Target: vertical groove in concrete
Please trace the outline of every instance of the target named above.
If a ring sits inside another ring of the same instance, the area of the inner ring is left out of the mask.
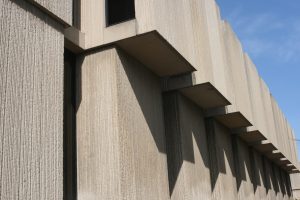
[[[52,199],[57,200],[62,199],[63,184],[62,180],[63,162],[62,152],[63,128],[63,41],[62,28],[46,16],[24,1],[17,2],[8,0],[0,0],[0,68],[1,72],[0,87],[0,199]]]

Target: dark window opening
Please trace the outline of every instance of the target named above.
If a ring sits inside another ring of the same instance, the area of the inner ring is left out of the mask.
[[[118,23],[122,22],[135,18],[135,11],[134,0],[106,0],[106,12],[107,26],[113,25]]]
[[[76,56],[65,48],[64,57],[64,120],[63,125],[64,123],[63,149],[64,153],[63,154],[64,161],[63,165],[64,193],[64,200],[71,200],[76,199],[77,194],[76,190],[77,186],[76,179],[77,181],[76,168],[76,108],[75,95],[76,87],[75,89],[76,79],[75,69],[76,65]]]

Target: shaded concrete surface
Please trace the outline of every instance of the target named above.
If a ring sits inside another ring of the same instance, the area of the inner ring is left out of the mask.
[[[25,1],[0,0],[0,7],[0,128],[0,200],[21,199],[62,199],[63,195],[63,72],[63,55],[64,47],[63,28],[44,14]]]
[[[221,19],[219,8],[214,0],[185,1],[181,0],[150,1],[144,0],[135,1],[135,18],[107,27],[107,0],[89,0],[85,1],[59,0],[0,0],[0,167],[0,200],[23,199],[88,200],[105,199],[144,200],[243,199],[257,199],[280,200],[297,198],[299,177],[289,175],[299,170],[294,133],[267,86],[261,78],[249,56],[243,52],[242,46],[229,24]],[[65,28],[73,23],[74,27]]]
[[[110,198],[115,199],[168,199],[169,193],[165,144],[164,124],[162,108],[162,100],[159,79],[140,64],[122,52],[113,48],[85,55],[80,58],[82,64],[78,66],[78,74],[81,78],[80,100],[77,115],[77,124],[78,180],[78,199]]]
[[[209,156],[207,146],[206,134],[203,115],[201,110],[192,102],[178,93],[180,92],[169,92],[164,94],[164,108],[166,132],[166,141],[168,160],[168,169],[170,193],[171,199],[211,199],[211,189],[208,183],[210,182],[209,165]]]
[[[213,119],[211,118],[206,119],[207,140],[209,148],[210,162],[211,169],[210,171],[211,177],[212,199],[237,199],[236,175],[233,157],[232,141],[231,140],[230,131],[220,124]]]

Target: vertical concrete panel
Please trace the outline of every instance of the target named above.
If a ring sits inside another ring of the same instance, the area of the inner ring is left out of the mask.
[[[103,43],[104,38],[103,35],[104,30],[106,26],[106,21],[105,17],[106,13],[105,8],[105,0],[85,0],[83,1],[82,1],[80,10],[81,20],[80,27],[82,32],[84,32],[86,37],[85,44],[86,48],[87,48],[91,47],[97,43]]]
[[[282,117],[283,133],[282,131],[283,137],[283,141],[282,141],[285,145],[284,149],[283,150],[284,154],[286,157],[286,158],[290,159],[290,149],[289,136],[288,123],[283,113],[281,112]]]
[[[58,200],[63,198],[63,83],[63,39],[62,28],[54,22],[25,1],[0,0],[0,98],[0,199],[49,199]]]
[[[296,139],[294,130],[292,130],[292,137],[293,137],[291,142],[292,142],[294,152],[293,153],[294,158],[293,156],[294,165],[295,164],[298,168],[299,166],[298,155],[297,151],[298,153],[297,145],[297,141]]]
[[[272,96],[271,97],[271,101],[273,113],[275,127],[276,140],[279,141],[277,145],[278,145],[277,148],[282,152],[284,152],[284,145],[285,147],[284,138],[284,134],[282,132],[280,124],[280,114],[281,114],[278,106],[276,102]]]
[[[278,106],[279,118],[280,132],[281,138],[281,142],[280,142],[282,145],[282,151],[285,156],[289,156],[285,154],[287,154],[287,149],[289,148],[288,145],[287,133],[286,124],[286,120],[283,113]]]
[[[47,11],[56,16],[66,23],[70,25],[72,25],[72,17],[73,13],[72,12],[73,4],[73,0],[50,0],[52,1],[46,0],[30,0],[28,1],[33,1],[46,9]]]
[[[77,116],[78,185],[78,199],[144,199],[169,199],[167,167],[162,100],[159,79],[140,64],[116,49],[108,49],[82,57],[78,71],[78,76],[81,94]]]
[[[248,200],[253,200],[254,198],[254,189],[253,185],[254,179],[252,167],[251,165],[253,161],[250,158],[250,153],[247,144],[240,140],[237,136],[233,135],[232,138],[233,149],[233,153],[235,164],[236,172],[236,176],[238,195],[238,199],[243,200],[250,199]]]
[[[167,159],[165,141],[165,131],[163,111],[162,92],[160,86],[160,79],[155,74],[151,72],[142,65],[121,51],[118,51],[118,69],[117,73],[118,81],[118,99],[120,135],[120,143],[126,142],[122,146],[122,164],[127,162],[132,159],[133,169],[123,165],[122,171],[128,173],[129,178],[133,175],[135,183],[135,194],[137,200],[142,199],[148,200],[157,199],[169,199],[168,186],[168,182]],[[120,190],[126,192],[131,190],[130,182],[125,179],[121,186],[125,186]],[[130,196],[126,199],[132,199]],[[134,172],[134,175],[129,172]],[[130,138],[132,141],[130,145]]]
[[[78,200],[106,199],[108,198],[115,199],[120,198],[120,186],[119,182],[124,176],[120,169],[120,146],[118,120],[117,94],[116,59],[117,55],[115,50],[108,50],[83,56],[78,58],[77,75],[77,115],[76,119],[77,123],[76,131],[77,139],[77,170]]]
[[[230,59],[229,59],[227,51],[228,51],[227,43],[225,43],[228,37],[227,30],[227,26],[226,22],[222,20],[220,26],[221,26],[222,34],[222,43],[224,54],[224,61],[226,64],[225,76],[227,91],[228,99],[231,103],[232,105],[229,107],[236,107],[236,97],[234,85],[233,78],[232,68],[230,67],[231,63]]]
[[[290,125],[289,126],[288,121],[286,121],[287,125],[287,129],[286,136],[288,145],[287,154],[287,155],[291,162],[293,162],[293,152],[294,154],[293,146],[293,142],[292,129]]]
[[[206,140],[206,134],[203,115],[200,109],[193,103],[176,92],[172,92],[164,94],[164,103],[166,132],[166,141],[168,157],[169,181],[171,199],[178,200],[207,199],[211,199],[210,175],[209,168],[209,157]]]
[[[251,59],[247,54],[244,54],[245,65],[246,69],[248,83],[252,108],[253,122],[256,128],[267,137],[268,137],[268,131],[266,131],[266,126],[265,119],[263,116],[262,112],[264,109],[264,107],[261,94],[260,83],[259,79],[260,79],[259,75],[256,68]]]
[[[223,95],[227,96],[227,89],[225,71],[228,66],[226,66],[225,58],[225,54],[222,37],[222,32],[220,24],[221,23],[221,19],[218,6],[217,5],[215,1],[216,0],[204,0],[205,4],[206,12],[207,25],[208,25],[207,29],[208,31],[210,48],[211,54],[212,65],[214,80],[213,78],[214,84]]]
[[[246,70],[245,65],[243,52],[240,44],[236,36],[228,23],[224,23],[224,39],[227,55],[227,63],[229,68],[230,68],[228,73],[230,73],[232,83],[231,84],[233,88],[235,99],[232,103],[234,105],[227,107],[233,111],[239,111],[251,122],[253,121],[252,118],[251,106],[249,93],[249,88],[247,84]]]
[[[269,134],[268,140],[272,142],[275,145],[273,146],[278,146],[278,142],[276,136],[274,120],[274,116],[272,108],[270,92],[269,89],[265,83],[262,79],[260,79],[261,91],[263,102],[264,108],[263,112],[265,116],[265,121],[267,126],[268,136]]]
[[[208,142],[209,151],[210,159],[210,166],[212,193],[212,199],[220,200],[221,199],[237,199],[237,187],[235,178],[236,178],[234,163],[233,155],[232,144],[231,138],[229,130],[224,127],[212,119],[206,119],[206,126]]]

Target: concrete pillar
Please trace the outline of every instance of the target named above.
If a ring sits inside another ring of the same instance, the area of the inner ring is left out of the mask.
[[[77,174],[78,200],[111,199],[145,200],[160,199],[169,199],[167,160],[165,144],[165,133],[162,98],[159,78],[134,59],[115,48],[108,48],[85,54],[78,58],[77,64]]]
[[[0,0],[0,196],[0,200],[17,199],[48,199],[59,200],[63,199],[63,56],[64,46],[63,27],[58,24],[27,2],[23,1]]]
[[[164,106],[166,130],[166,141],[168,160],[169,183],[171,199],[176,200],[211,199],[211,194],[209,164],[209,159],[203,113],[199,107],[185,97],[184,97],[177,92],[169,92],[164,95]]]

